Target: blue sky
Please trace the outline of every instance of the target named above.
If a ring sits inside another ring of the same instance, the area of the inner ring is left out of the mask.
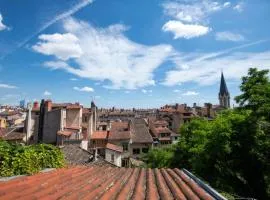
[[[201,0],[175,0],[169,1],[151,0],[147,1],[143,0],[130,1],[122,0],[107,1],[103,0],[56,0],[37,1],[29,0],[20,1],[0,0],[0,104],[17,104],[20,99],[31,101],[49,98],[57,102],[74,102],[78,101],[88,107],[93,98],[99,107],[140,107],[149,108],[171,103],[187,103],[191,105],[194,101],[201,105],[205,102],[218,103],[217,97],[221,70],[223,70],[227,83],[232,98],[239,93],[240,78],[247,73],[248,67],[257,67],[263,69],[270,69],[270,1],[266,0],[221,1]]]

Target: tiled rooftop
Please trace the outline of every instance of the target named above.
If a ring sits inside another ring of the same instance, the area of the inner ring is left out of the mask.
[[[81,148],[80,148],[79,144],[68,144],[61,148],[62,153],[63,152],[68,165],[76,165],[95,166],[100,166],[115,167],[114,165],[108,162],[102,158],[100,157],[97,158],[97,160],[94,160],[94,155],[91,153]]]
[[[123,151],[123,147],[122,146],[114,145],[116,144],[107,143],[106,146],[107,150],[108,149],[122,153]]]
[[[7,181],[0,182],[0,199],[57,199],[131,199],[179,199],[183,200],[187,199],[196,200],[202,199],[207,200],[215,199],[209,194],[192,179],[182,171],[178,169],[149,169],[129,168],[95,167],[76,166],[69,168],[59,169],[30,176],[26,176]]]
[[[94,131],[91,136],[91,139],[103,139],[104,140],[108,138],[108,134],[110,134],[106,131]]]
[[[132,122],[133,132],[131,136],[133,144],[134,143],[152,143],[153,141],[153,140],[150,134],[147,125],[146,127],[146,123],[143,119],[139,118],[136,118],[132,120]]]
[[[151,129],[152,134],[157,137],[160,137],[158,136],[162,133],[169,133],[169,134],[173,133],[171,130],[166,127],[159,127],[157,128],[152,126]]]

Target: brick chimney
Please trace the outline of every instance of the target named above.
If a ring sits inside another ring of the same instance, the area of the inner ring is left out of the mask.
[[[39,107],[39,103],[40,102],[36,101],[33,103],[33,109],[38,109]]]
[[[45,110],[48,112],[52,110],[52,101],[49,99],[45,101]]]

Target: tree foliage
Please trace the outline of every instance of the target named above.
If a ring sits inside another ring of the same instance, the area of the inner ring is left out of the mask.
[[[64,157],[61,151],[57,148],[51,145],[43,144],[24,146],[16,144],[12,144],[5,141],[0,141],[0,176],[8,176],[24,174],[32,174],[36,173],[45,168],[56,168],[63,167],[65,163],[64,161]]]
[[[240,106],[239,108],[223,111],[212,121],[201,119],[195,119],[183,126],[180,131],[181,135],[178,144],[163,150],[155,150],[151,151],[151,157],[156,159],[146,159],[151,167],[170,167],[187,168],[208,182],[214,187],[224,191],[246,197],[254,197],[260,199],[266,199],[270,198],[270,169],[269,165],[270,155],[270,142],[269,138],[270,126],[270,120],[269,116],[270,110],[270,84],[267,70],[259,71],[253,68],[249,70],[248,76],[243,77],[240,88],[242,92],[236,99]]]

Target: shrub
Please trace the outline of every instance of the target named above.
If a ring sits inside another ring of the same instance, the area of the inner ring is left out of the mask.
[[[0,176],[8,176],[24,174],[33,174],[45,168],[59,168],[65,166],[64,158],[63,154],[58,148],[51,145],[45,144],[41,144],[26,146],[16,144],[12,144],[5,141],[0,141]]]

